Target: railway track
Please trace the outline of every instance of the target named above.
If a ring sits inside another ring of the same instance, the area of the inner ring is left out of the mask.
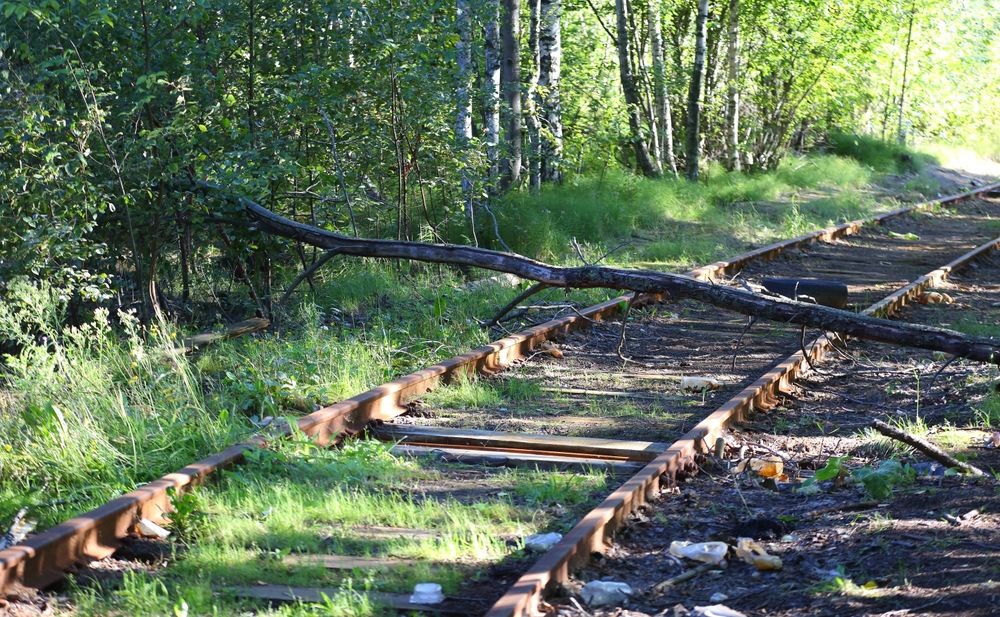
[[[477,597],[453,597],[429,610],[462,614],[517,615],[535,612],[543,592],[581,566],[647,497],[658,493],[662,480],[691,469],[694,454],[711,446],[724,427],[754,409],[766,409],[802,368],[802,333],[798,329],[759,323],[745,332],[745,321],[687,301],[659,306],[653,298],[638,298],[623,340],[620,322],[624,296],[540,325],[325,408],[299,420],[297,428],[319,445],[369,429],[368,436],[394,444],[393,450],[435,466],[435,482],[451,493],[471,492],[471,502],[487,497],[472,490],[476,484],[498,492],[509,478],[499,471],[510,467],[605,470],[611,493],[522,574],[490,572],[512,584],[499,598],[496,583],[472,585]],[[994,248],[986,222],[1000,213],[996,199],[977,197],[1000,188],[995,185],[892,212],[868,223],[850,223],[760,249],[733,260],[695,269],[690,275],[724,282],[738,272],[752,282],[767,274],[838,278],[849,284],[858,309],[889,293],[888,300],[871,305],[871,312],[892,313],[927,287]],[[38,587],[58,581],[69,567],[110,556],[142,519],[163,522],[173,508],[169,491],[180,491],[218,471],[243,463],[248,453],[296,432],[286,428],[200,461],[0,553],[0,589],[8,591],[21,584]],[[466,408],[431,393],[421,405],[412,403],[442,383],[477,373],[499,374],[501,399]],[[270,584],[225,591],[256,601],[322,601],[325,590],[314,587]],[[351,571],[413,565],[381,556],[355,557],[325,554],[317,556],[326,569]],[[378,602],[403,610],[429,609],[411,604],[408,595],[382,592],[371,596]],[[830,342],[822,336],[804,347],[816,361],[829,349]],[[714,388],[692,393],[683,379],[710,378]],[[542,347],[542,342],[560,337],[559,353]],[[428,531],[389,529],[382,533],[397,536]],[[373,531],[354,528],[337,532],[347,536]],[[929,217],[922,213],[950,206]]]

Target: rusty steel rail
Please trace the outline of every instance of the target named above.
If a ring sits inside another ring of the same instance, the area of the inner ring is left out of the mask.
[[[142,518],[162,522],[170,510],[169,489],[180,491],[200,483],[217,470],[242,463],[246,451],[263,446],[268,439],[258,436],[144,485],[93,510],[77,516],[0,552],[0,596],[20,584],[41,588],[60,579],[65,571],[78,563],[108,557]],[[634,299],[640,302],[655,301],[655,296],[626,294],[584,309],[577,314],[554,319],[385,384],[312,413],[296,421],[299,429],[321,444],[329,444],[340,436],[357,434],[372,420],[388,420],[404,411],[404,400],[421,394],[452,377],[475,373],[493,373],[527,355],[545,340],[617,314],[623,303]],[[728,261],[722,261],[690,271],[687,275],[707,281],[732,272],[755,260],[772,258],[785,250],[820,240],[830,240],[858,232],[864,225],[877,224],[910,212],[960,201],[987,192],[1000,190],[999,182],[954,195],[903,207],[866,220],[853,221],[759,248]],[[611,495],[605,503],[619,503],[606,513],[599,509],[587,516],[563,542],[576,537],[581,544],[594,541],[596,530],[612,519],[619,521],[624,516],[622,504],[639,504],[646,492],[656,490],[660,474],[672,471],[694,451],[696,443],[681,440]],[[564,573],[574,549],[548,567],[549,553],[497,605],[490,614],[520,614],[546,583]],[[763,377],[753,396],[763,402],[771,388],[762,384]],[[720,424],[724,410],[718,411],[698,426]],[[289,428],[267,438],[279,439],[292,434]],[[599,524],[579,539],[581,526]],[[750,403],[737,405],[742,411]],[[736,416],[735,410],[725,417]]]
[[[485,617],[517,617],[537,614],[536,605],[550,584],[566,581],[571,571],[585,564],[593,552],[604,552],[606,539],[623,524],[626,517],[657,492],[665,475],[672,484],[678,472],[696,472],[695,454],[710,452],[714,443],[728,425],[741,421],[754,409],[766,410],[775,404],[777,397],[802,370],[807,363],[801,350],[789,356],[700,422],[662,454],[633,476],[590,512],[558,543],[541,557],[493,606]],[[943,281],[947,276],[1000,246],[999,237],[968,252],[949,263],[922,276],[866,309],[863,313],[871,315],[891,314],[928,288]],[[823,334],[807,347],[810,360],[817,363],[832,348],[833,341]]]

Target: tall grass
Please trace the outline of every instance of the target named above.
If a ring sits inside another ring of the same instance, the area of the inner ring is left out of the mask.
[[[59,298],[46,288],[19,283],[0,311],[0,326],[7,339],[19,340],[21,352],[7,357],[4,393],[0,402],[0,521],[23,505],[31,505],[43,524],[54,522],[68,514],[99,503],[140,483],[186,465],[200,454],[217,450],[246,434],[248,424],[223,409],[212,409],[189,361],[171,350],[177,345],[176,330],[164,323],[142,333],[134,316],[124,312],[117,314],[118,327],[112,328],[109,311],[98,309],[89,323],[60,330],[52,324],[63,308]],[[22,309],[33,306],[33,315]]]
[[[65,300],[43,285],[14,282],[0,305],[0,340],[13,343],[20,352],[5,358],[0,383],[0,524],[26,504],[45,526],[246,437],[261,417],[307,413],[317,404],[337,401],[411,370],[485,342],[490,337],[479,321],[508,300],[515,291],[502,285],[469,286],[457,272],[436,266],[389,264],[372,260],[346,260],[331,264],[319,273],[317,289],[283,314],[280,327],[267,336],[226,342],[191,358],[171,352],[181,334],[172,323],[141,328],[133,315],[99,310],[87,324],[64,329]],[[877,173],[857,159],[881,166],[886,154],[870,154],[868,141],[846,151],[856,158],[829,155],[788,158],[771,174],[744,175],[710,167],[703,182],[643,179],[621,171],[575,177],[562,186],[544,188],[539,194],[514,193],[496,208],[503,236],[520,253],[562,263],[577,261],[569,240],[581,242],[587,259],[594,260],[624,241],[632,242],[607,259],[616,264],[675,269],[715,260],[753,245],[872,212],[880,206],[857,190]],[[488,404],[493,391],[468,383],[453,402]],[[570,296],[584,302],[608,296],[597,291]]]
[[[924,166],[936,162],[935,158],[928,154],[918,152],[899,144],[883,141],[871,136],[834,132],[829,137],[829,148],[831,152],[837,155],[850,158],[878,172],[896,173],[920,171]]]
[[[729,172],[712,165],[703,182],[695,183],[673,179],[647,179],[615,169],[600,175],[575,177],[562,186],[544,187],[538,194],[514,193],[499,208],[501,234],[516,252],[563,263],[577,258],[568,248],[574,238],[584,247],[587,257],[596,259],[622,241],[632,241],[633,247],[616,253],[613,262],[675,268],[720,258],[748,245],[787,236],[872,213],[879,207],[874,200],[853,190],[871,182],[876,172],[855,158],[845,156],[817,155],[786,158],[774,172],[751,175]],[[878,157],[867,155],[868,149],[859,147],[853,154],[878,161]]]

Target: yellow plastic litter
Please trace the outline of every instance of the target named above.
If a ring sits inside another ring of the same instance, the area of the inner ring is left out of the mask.
[[[770,570],[780,570],[782,566],[781,558],[769,554],[751,538],[739,538],[736,549],[737,556],[745,562],[754,566],[759,570],[769,571]]]
[[[750,468],[764,478],[779,478],[783,473],[783,462],[781,458],[777,456],[771,456],[760,459],[752,459],[750,462]]]

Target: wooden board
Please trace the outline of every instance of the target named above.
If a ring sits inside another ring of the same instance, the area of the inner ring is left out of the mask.
[[[397,455],[434,457],[445,461],[476,465],[563,470],[609,470],[615,473],[634,473],[644,466],[646,462],[638,462],[596,458],[589,458],[483,450],[461,448],[397,445],[390,450]]]
[[[386,441],[395,441],[405,445],[453,445],[457,447],[487,448],[519,453],[543,453],[548,455],[560,453],[587,458],[608,458],[630,461],[650,461],[667,449],[667,444],[658,442],[607,439],[527,433],[506,432],[470,429],[384,424],[372,430],[373,436]]]
[[[410,565],[417,562],[413,560],[385,557],[346,556],[340,555],[294,554],[286,557],[282,560],[283,564],[293,566],[317,566],[332,570],[380,570]]]
[[[332,598],[343,592],[339,587],[295,587],[265,584],[249,587],[230,587],[220,590],[242,598],[254,599],[275,603],[303,602],[310,603],[324,603],[324,597]],[[488,602],[469,599],[446,598],[444,602],[435,605],[417,604],[409,602],[410,594],[404,594],[368,591],[363,594],[375,603],[402,611],[414,611],[433,614],[470,615],[481,614],[488,606]]]

